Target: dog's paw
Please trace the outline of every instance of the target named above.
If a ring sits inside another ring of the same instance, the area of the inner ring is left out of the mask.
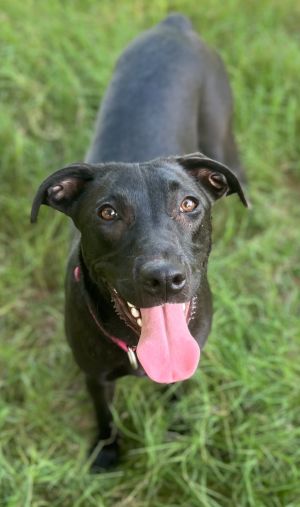
[[[90,448],[89,455],[91,460],[90,471],[92,473],[99,473],[104,472],[109,469],[114,467],[119,463],[120,450],[118,441],[116,439],[112,442],[100,441],[99,440]]]

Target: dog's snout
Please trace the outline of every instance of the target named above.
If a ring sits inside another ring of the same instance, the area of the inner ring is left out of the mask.
[[[179,293],[184,287],[186,283],[186,276],[184,268],[180,266],[178,266],[166,261],[151,261],[142,266],[140,273],[140,282],[144,290],[150,294],[156,296],[165,297]]]

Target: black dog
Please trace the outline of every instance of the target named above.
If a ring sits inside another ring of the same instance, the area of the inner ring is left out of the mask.
[[[76,361],[85,374],[88,389],[94,402],[99,430],[96,443],[111,436],[111,414],[109,408],[116,379],[126,374],[145,375],[160,383],[169,383],[189,378],[197,367],[202,347],[210,330],[212,315],[211,297],[207,279],[207,265],[211,244],[211,204],[223,195],[237,193],[243,204],[247,204],[237,176],[243,178],[232,130],[232,99],[227,76],[220,58],[205,46],[193,31],[188,20],[181,15],[170,15],[157,26],[141,35],[122,55],[101,107],[94,140],[84,163],[73,164],[54,173],[42,183],[34,200],[31,221],[35,222],[41,204],[46,204],[70,216],[79,231],[78,238],[70,256],[66,281],[66,333]],[[97,455],[93,465],[94,470],[109,467],[118,460],[118,442],[112,437]],[[206,156],[199,153],[183,154],[202,150]]]

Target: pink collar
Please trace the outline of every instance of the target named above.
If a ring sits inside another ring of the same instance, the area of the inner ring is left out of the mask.
[[[135,352],[136,348],[135,346],[129,346],[127,343],[120,339],[107,333],[102,324],[97,318],[91,307],[89,303],[87,302],[88,309],[96,324],[100,331],[120,348],[127,353],[129,360],[130,364],[135,371],[139,366],[137,360]],[[73,275],[76,282],[80,282],[81,276],[81,269],[79,265],[74,268]]]

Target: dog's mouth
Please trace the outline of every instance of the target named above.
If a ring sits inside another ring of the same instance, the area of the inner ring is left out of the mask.
[[[168,303],[148,308],[138,308],[121,297],[116,290],[112,288],[111,293],[116,312],[119,317],[139,336],[136,352],[138,358],[147,375],[153,380],[160,383],[170,383],[184,380],[192,376],[197,368],[200,357],[200,348],[196,341],[189,331],[188,325],[194,314],[196,305],[196,296],[188,303]]]

